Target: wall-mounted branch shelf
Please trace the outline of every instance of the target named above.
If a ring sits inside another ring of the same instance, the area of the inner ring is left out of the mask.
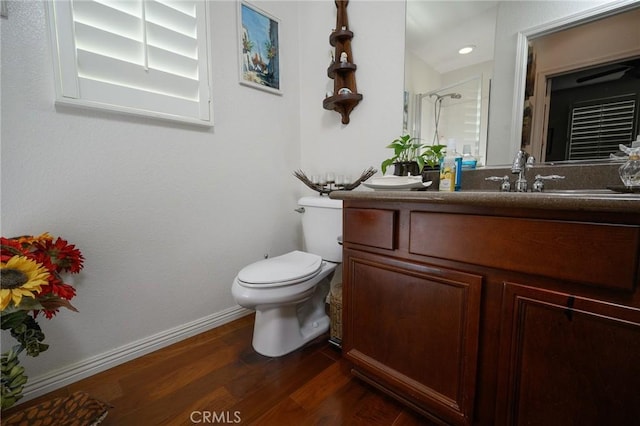
[[[335,47],[337,43],[342,43],[353,38],[354,35],[352,31],[346,30],[335,30],[330,36],[330,44]],[[346,5],[345,8],[345,12],[344,12],[346,15]]]
[[[337,11],[337,19],[336,28],[331,34],[329,40],[331,46],[335,47],[334,60],[328,68],[327,73],[328,77],[334,80],[334,86],[333,95],[324,99],[323,103],[323,107],[328,110],[333,110],[341,114],[343,124],[349,124],[349,116],[354,107],[362,100],[363,96],[357,92],[355,77],[355,72],[357,67],[353,62],[353,58],[351,48],[351,40],[353,37],[353,32],[348,29],[348,20],[346,8],[348,4],[348,0],[335,0]]]
[[[357,66],[351,63],[334,63],[328,68],[327,73],[329,78],[334,79],[337,72],[338,73],[342,73],[346,74],[356,70]]]
[[[323,102],[323,107],[328,110],[334,110],[340,113],[342,117],[342,124],[349,124],[349,116],[354,107],[359,103],[362,98],[362,94],[344,94],[342,95],[336,95],[326,98]]]

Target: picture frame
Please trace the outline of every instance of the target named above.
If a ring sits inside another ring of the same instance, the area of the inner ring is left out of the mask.
[[[410,94],[409,92],[405,90],[404,92],[403,113],[403,133],[406,134],[411,133],[409,128],[409,124],[410,120],[409,121],[410,113]]]
[[[238,46],[239,68],[239,80],[240,84],[276,94],[282,95],[281,85],[280,60],[281,55],[279,42],[280,20],[272,15],[245,1],[241,0],[238,3]]]

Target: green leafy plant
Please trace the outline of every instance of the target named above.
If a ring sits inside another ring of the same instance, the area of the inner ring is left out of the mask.
[[[408,134],[391,141],[393,142],[385,147],[393,149],[394,153],[392,157],[385,160],[381,163],[381,170],[384,175],[387,168],[395,163],[408,162],[414,161],[418,163],[419,168],[421,171],[424,165],[424,161],[421,156],[421,150],[423,146],[420,142],[418,138],[413,138]]]
[[[421,155],[423,160],[423,164],[428,166],[434,168],[440,164],[440,162],[444,157],[446,149],[446,145],[425,145],[424,150]]]
[[[408,133],[394,140],[385,148],[390,148],[394,150],[394,155],[381,163],[381,170],[384,175],[388,167],[395,163],[410,162],[415,161],[418,165],[420,173],[426,164],[431,167],[436,167],[444,156],[443,150],[447,147],[444,145],[426,145],[419,142],[420,138],[411,137]]]

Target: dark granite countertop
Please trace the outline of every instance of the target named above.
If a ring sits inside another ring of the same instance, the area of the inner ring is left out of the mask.
[[[537,193],[499,192],[499,182],[486,181],[485,177],[510,175],[515,179],[508,168],[488,168],[469,171],[463,171],[462,182],[463,189],[459,192],[438,192],[437,187],[437,171],[422,177],[426,180],[433,180],[434,184],[426,190],[398,191],[378,191],[362,188],[352,191],[336,191],[331,193],[331,198],[346,200],[363,200],[367,201],[382,200],[388,201],[482,206],[497,208],[516,208],[573,211],[640,213],[640,194],[623,194],[603,189],[621,184],[618,174],[619,164],[554,166],[550,165],[539,165],[528,171],[528,178],[531,182],[535,174],[559,174],[567,178],[547,183],[547,192]]]
[[[527,192],[527,193],[472,190],[456,192],[422,191],[383,191],[360,190],[356,191],[335,191],[331,193],[330,198],[346,200],[385,201],[447,204],[461,204],[493,207],[583,211],[633,213],[640,213],[640,194],[619,194],[612,191],[611,194],[593,193],[575,193],[567,192],[557,193],[551,192],[535,193]]]

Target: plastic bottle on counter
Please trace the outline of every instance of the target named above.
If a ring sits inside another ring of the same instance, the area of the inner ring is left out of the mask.
[[[462,164],[462,168],[463,170],[470,169],[475,169],[477,165],[477,160],[471,153],[471,146],[469,145],[464,145],[463,149]]]
[[[439,191],[459,191],[461,188],[462,156],[462,155],[456,152],[456,145],[455,140],[449,138],[445,156],[440,167],[440,178]]]

